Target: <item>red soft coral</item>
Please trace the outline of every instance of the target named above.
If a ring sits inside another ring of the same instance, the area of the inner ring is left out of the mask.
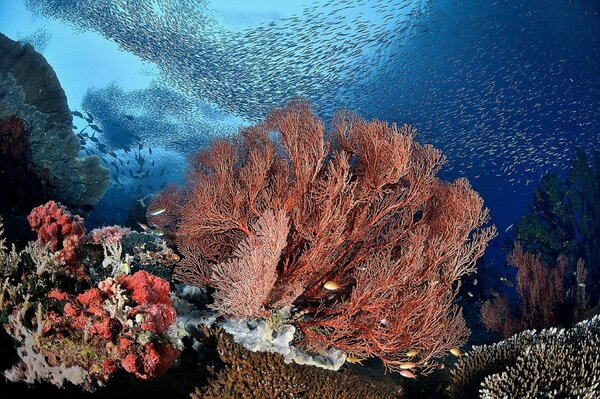
[[[126,275],[120,276],[116,279],[124,288],[131,292],[131,297],[138,305],[151,304],[156,304],[160,303],[171,306],[173,302],[169,296],[169,283],[165,280],[159,277],[153,275],[145,271],[139,271],[132,275]]]
[[[33,209],[27,218],[32,228],[37,234],[39,243],[43,246],[48,246],[50,250],[56,253],[56,259],[65,263],[67,272],[72,275],[80,279],[85,277],[85,272],[77,261],[78,252],[81,240],[85,233],[84,219],[79,216],[71,214],[67,208],[59,203],[50,201],[45,204],[37,207]]]

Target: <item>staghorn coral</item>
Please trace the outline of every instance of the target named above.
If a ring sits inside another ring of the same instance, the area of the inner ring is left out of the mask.
[[[415,131],[407,126],[399,127],[378,121],[368,122],[348,112],[339,112],[332,123],[331,141],[325,141],[324,123],[316,117],[306,102],[298,100],[272,112],[264,123],[246,129],[230,140],[220,140],[191,159],[187,188],[178,194],[172,190],[149,208],[176,209],[172,217],[149,218],[150,222],[162,226],[176,226],[176,243],[185,259],[175,268],[174,276],[185,283],[215,287],[216,308],[228,317],[262,317],[289,308],[288,322],[298,329],[297,344],[320,353],[333,347],[359,358],[378,357],[389,369],[400,370],[400,365],[410,360],[404,353],[413,348],[419,349],[420,359],[410,359],[424,374],[435,367],[434,359],[464,342],[468,333],[459,308],[452,305],[459,279],[474,270],[476,261],[495,232],[494,228],[482,228],[489,218],[481,199],[464,178],[449,184],[434,177],[445,160],[440,151],[414,142]],[[234,282],[250,281],[241,289]],[[280,143],[273,134],[278,131]]]
[[[572,397],[592,399],[600,396],[600,316],[583,322],[570,329],[550,329],[537,332],[533,330],[525,331],[494,345],[476,347],[460,359],[451,372],[453,382],[448,390],[451,397],[456,398],[563,398]]]
[[[374,381],[350,372],[334,372],[307,366],[285,363],[281,355],[275,354],[249,351],[234,342],[232,337],[219,328],[213,330],[203,326],[201,330],[210,347],[215,347],[222,366],[217,372],[214,365],[208,368],[213,371],[213,378],[209,379],[207,387],[199,388],[190,396],[194,399],[227,398],[237,399],[250,398],[342,398],[380,399],[400,397],[400,390],[388,382]]]

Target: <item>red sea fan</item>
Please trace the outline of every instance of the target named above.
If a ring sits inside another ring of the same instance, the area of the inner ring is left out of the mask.
[[[362,358],[377,356],[391,370],[400,370],[400,365],[408,360],[406,350],[417,349],[420,357],[409,359],[425,373],[434,367],[432,359],[463,343],[468,333],[459,309],[452,304],[461,276],[474,271],[475,262],[495,233],[494,228],[482,228],[489,218],[482,201],[464,178],[451,183],[442,182],[435,176],[445,159],[439,150],[414,142],[415,131],[407,126],[399,127],[378,121],[368,122],[348,112],[339,112],[333,120],[329,142],[325,140],[324,124],[304,101],[292,101],[282,109],[272,111],[264,123],[246,129],[231,139],[218,141],[192,158],[187,188],[176,204],[180,220],[175,231],[176,241],[184,259],[175,270],[175,277],[189,284],[215,287],[215,308],[227,317],[264,317],[281,308],[293,309],[287,322],[297,326],[304,345],[316,351],[333,347]]]

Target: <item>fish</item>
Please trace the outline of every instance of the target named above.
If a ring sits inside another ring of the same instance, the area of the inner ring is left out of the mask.
[[[346,357],[346,362],[350,363],[351,364],[361,364],[362,366],[362,363],[365,359],[350,355]]]
[[[100,127],[94,124],[91,124],[90,127],[94,130],[100,133],[104,132],[103,131]]]
[[[80,118],[84,118],[83,114],[78,111],[71,111],[72,115]]]
[[[505,277],[501,276],[500,279],[500,281],[504,284],[509,287],[513,287],[514,286],[513,282]]]
[[[148,231],[150,230],[149,226],[148,226],[145,224],[138,221],[137,222],[137,223],[143,231]]]
[[[412,372],[409,370],[402,370],[398,373],[402,376],[406,378],[412,379],[416,379],[416,375]]]
[[[458,357],[459,357],[463,354],[462,353],[460,349],[461,348],[455,347],[451,349],[450,348],[450,353],[455,356]]]
[[[130,115],[126,114],[124,114],[124,117],[129,120],[134,120],[134,117]]]
[[[328,280],[324,285],[324,287],[325,289],[333,291],[338,290],[342,287],[341,286],[338,282],[332,280]]]
[[[412,350],[407,351],[406,356],[411,357],[413,357],[417,355],[418,353],[419,352],[415,349],[410,349]]]
[[[399,365],[400,369],[404,370],[409,369],[411,369],[415,367],[416,365],[416,363],[412,362],[404,362]]]
[[[150,211],[149,214],[151,216],[157,216],[165,212],[167,210],[164,208],[160,208]]]

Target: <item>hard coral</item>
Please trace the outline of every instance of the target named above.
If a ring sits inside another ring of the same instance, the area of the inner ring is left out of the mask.
[[[275,353],[252,352],[235,343],[231,337],[221,329],[211,330],[204,326],[201,330],[208,348],[216,348],[217,355],[223,365],[208,382],[208,386],[198,389],[190,396],[194,399],[227,398],[236,399],[265,398],[312,398],[327,399],[331,398],[366,399],[389,399],[400,397],[401,390],[391,382],[381,378],[375,382],[364,375],[347,371],[337,372],[296,364],[286,364],[282,355]]]
[[[61,201],[77,213],[88,212],[100,199],[109,186],[109,170],[101,165],[100,158],[96,156],[79,157],[79,138],[72,132],[73,119],[67,103],[66,96],[54,71],[43,56],[34,50],[32,46],[14,41],[0,33],[0,120],[14,116],[26,122],[28,134],[26,142],[28,158],[27,169],[36,174],[39,179],[47,182],[44,195]]]
[[[449,389],[450,396],[454,398],[484,398],[489,399],[504,398],[597,398],[600,394],[600,316],[583,322],[570,329],[552,329],[539,331],[527,330],[499,343],[489,346],[476,347],[459,361],[451,373],[453,382]]]

